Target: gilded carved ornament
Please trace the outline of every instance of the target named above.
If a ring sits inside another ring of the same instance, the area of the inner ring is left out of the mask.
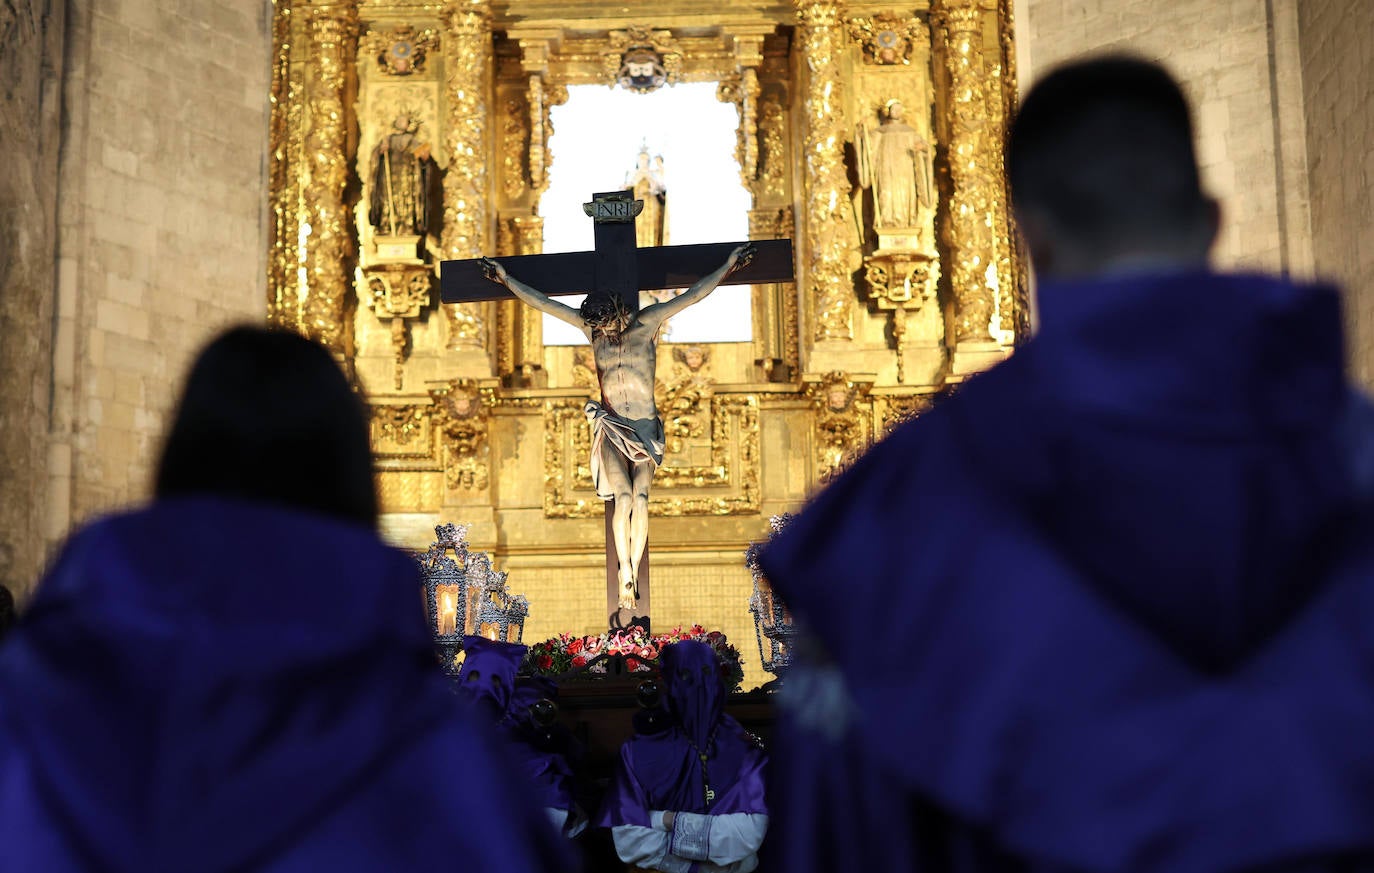
[[[770,93],[763,101],[760,119],[758,123],[760,143],[755,193],[755,198],[782,199],[786,193],[785,187],[787,160],[785,145],[785,129],[786,117],[781,101],[776,93]]]
[[[814,412],[813,425],[813,442],[816,454],[816,480],[818,484],[828,483],[857,459],[872,444],[872,403],[869,397],[872,380],[859,380],[839,371],[832,371],[806,386],[806,395],[811,401]]]
[[[502,183],[506,198],[513,201],[519,199],[527,188],[526,174],[528,166],[528,155],[530,136],[529,112],[525,100],[512,97],[504,101],[502,123]]]
[[[683,53],[669,30],[655,30],[643,25],[636,25],[624,30],[611,30],[602,58],[602,72],[607,85],[622,87],[640,93],[649,93],[667,84],[679,82],[682,69]]]
[[[883,12],[875,16],[854,18],[849,21],[849,35],[862,47],[864,63],[876,65],[909,65],[914,49],[924,49],[928,52],[930,45],[929,30],[921,20],[891,12]]]
[[[430,302],[433,285],[433,273],[427,265],[388,264],[371,266],[364,271],[368,293],[363,297],[379,319],[390,318],[394,360],[394,388],[399,391],[403,387],[404,366],[409,350],[409,333],[406,322],[418,318]]]
[[[880,407],[879,417],[881,430],[879,438],[884,437],[902,425],[919,417],[932,408],[939,399],[939,394],[924,394],[898,395],[884,396],[879,402],[875,397],[875,405]]]
[[[759,512],[761,493],[758,398],[752,394],[716,394],[699,408],[710,408],[708,464],[668,464],[656,471],[654,494],[650,499],[650,511],[653,516],[750,515]],[[590,456],[590,431],[583,409],[586,400],[579,397],[547,401],[545,405],[545,469],[544,514],[546,518],[588,518],[602,514],[602,501],[596,497],[587,460]]]
[[[442,453],[442,463],[447,487],[457,490],[482,491],[489,485],[488,461],[489,452],[488,441],[490,410],[495,401],[492,389],[480,386],[473,379],[457,379],[429,392],[435,409],[434,416]]]
[[[389,29],[374,29],[365,34],[363,40],[365,54],[374,59],[379,73],[395,76],[405,76],[424,71],[428,55],[438,47],[438,34],[431,28],[418,29],[406,23]]]
[[[655,381],[655,400],[663,421],[668,454],[676,457],[682,455],[688,442],[711,438],[711,402],[715,394],[716,381],[710,370],[710,347],[701,345],[675,345],[672,351],[673,364],[666,378]]]

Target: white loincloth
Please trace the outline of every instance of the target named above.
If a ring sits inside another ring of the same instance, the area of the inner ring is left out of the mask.
[[[656,466],[662,463],[665,444],[662,418],[626,419],[612,412],[596,401],[588,401],[584,409],[592,431],[590,469],[598,496],[604,500],[612,500],[615,495],[606,479],[602,467],[603,447],[607,442],[632,465],[647,462]]]

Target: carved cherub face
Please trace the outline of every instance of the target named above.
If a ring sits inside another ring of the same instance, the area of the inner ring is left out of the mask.
[[[833,412],[843,412],[849,407],[851,400],[851,394],[848,388],[842,384],[833,384],[826,390],[826,407]]]

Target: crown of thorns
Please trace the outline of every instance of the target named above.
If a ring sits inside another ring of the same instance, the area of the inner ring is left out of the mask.
[[[593,329],[627,321],[633,314],[622,299],[618,295],[606,294],[594,294],[587,297],[580,306],[580,315]]]

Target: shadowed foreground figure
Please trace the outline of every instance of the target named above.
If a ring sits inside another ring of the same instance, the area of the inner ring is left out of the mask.
[[[1371,411],[1345,379],[1339,301],[1335,289],[1208,270],[1218,211],[1200,189],[1188,108],[1175,82],[1155,65],[1119,57],[1068,64],[1033,87],[1012,127],[1007,156],[1015,214],[1039,278],[1040,332],[1005,363],[878,445],[798,516],[762,554],[763,570],[804,623],[830,627],[835,595],[867,607],[862,624],[819,641],[825,655],[789,676],[774,748],[774,830],[765,857],[775,870],[1076,871],[1083,873],[1192,873],[1374,869],[1374,480]]]
[[[195,364],[164,452],[151,507],[95,522],[72,536],[0,653],[0,869],[8,871],[182,871],[359,871],[448,869],[548,871],[568,869],[565,854],[535,804],[507,777],[497,745],[450,688],[436,665],[418,597],[420,582],[413,561],[379,541],[365,417],[343,375],[322,347],[290,333],[238,327],[211,343]]]

